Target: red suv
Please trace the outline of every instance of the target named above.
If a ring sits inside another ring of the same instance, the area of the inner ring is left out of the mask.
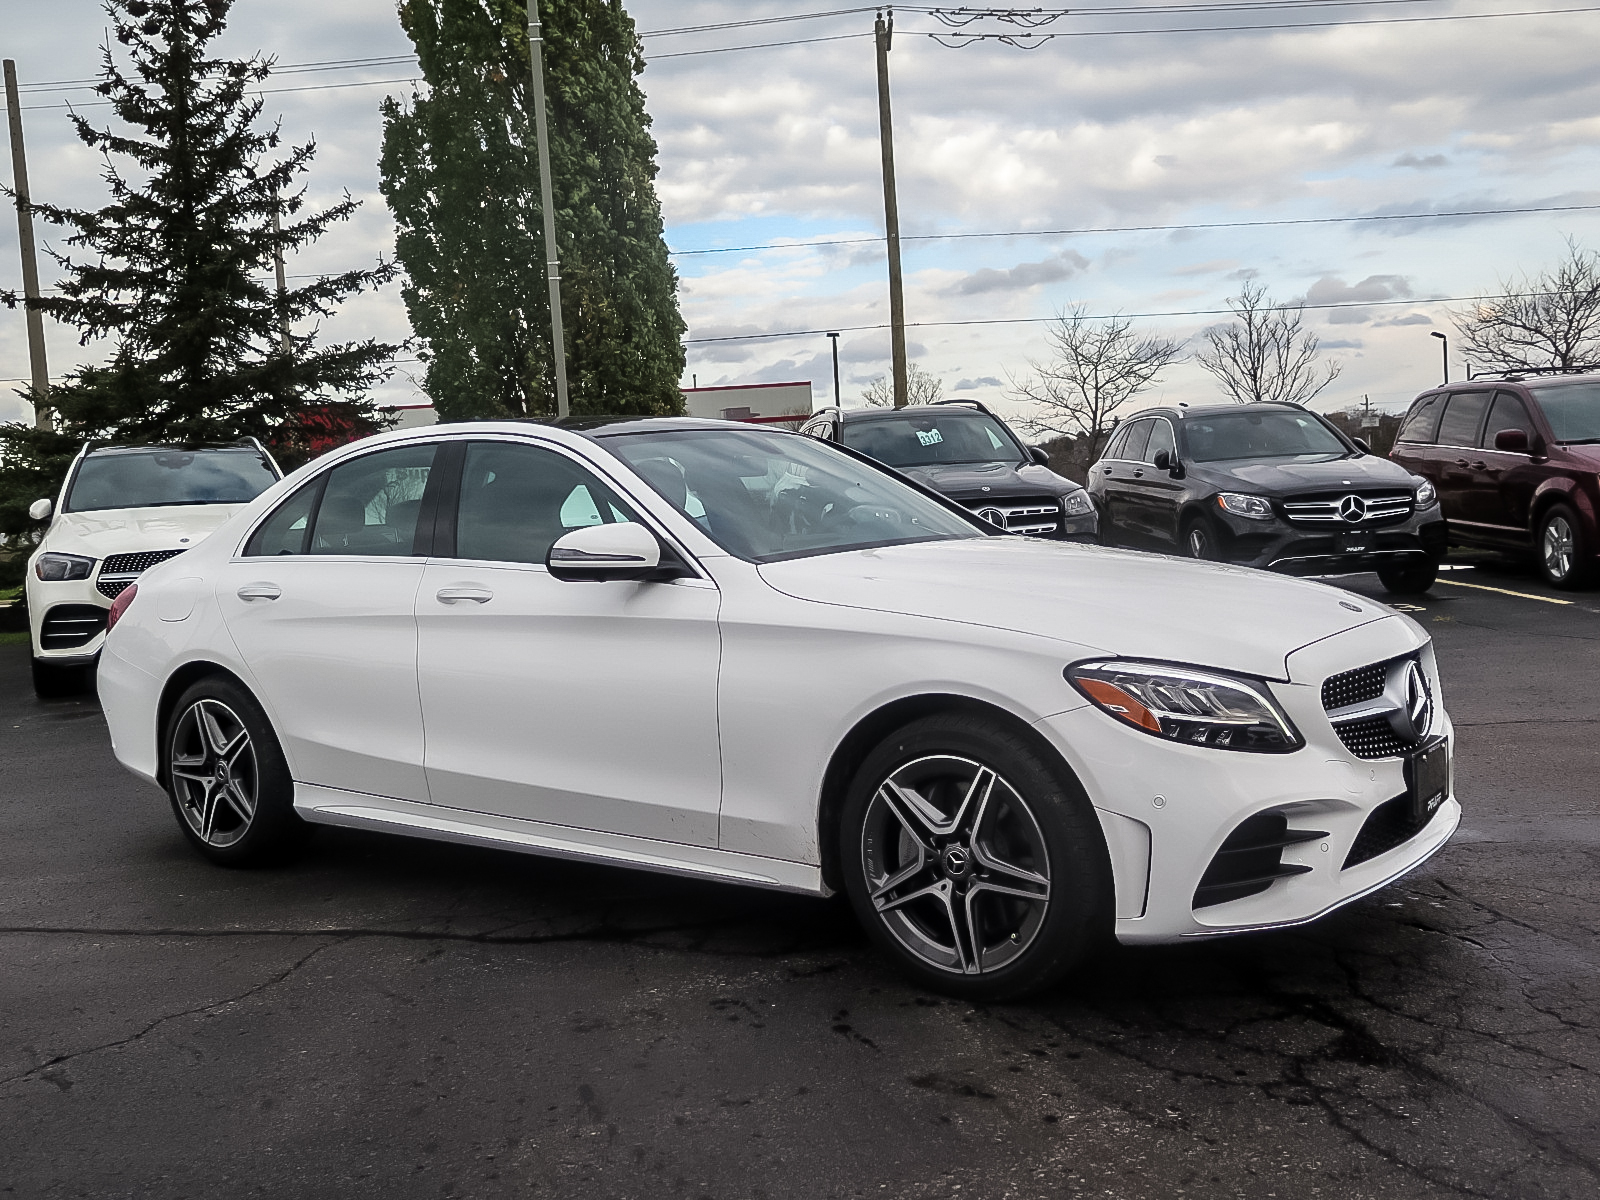
[[[1435,484],[1452,543],[1532,555],[1548,581],[1559,587],[1579,586],[1595,575],[1600,558],[1600,374],[1535,376],[1530,373],[1476,379],[1442,387],[1417,397],[1402,424],[1391,458]]]

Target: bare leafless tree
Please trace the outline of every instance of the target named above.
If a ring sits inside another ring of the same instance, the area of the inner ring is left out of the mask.
[[[1213,326],[1202,334],[1209,347],[1195,355],[1200,365],[1215,377],[1223,392],[1238,404],[1280,400],[1303,405],[1327,387],[1340,373],[1340,364],[1330,360],[1317,367],[1319,339],[1303,326],[1303,305],[1277,305],[1268,297],[1265,286],[1246,281],[1239,294],[1227,301],[1237,320],[1230,324]]]
[[[915,362],[909,362],[907,376],[907,403],[912,404],[930,404],[941,398],[943,394],[943,385],[941,380]],[[879,375],[870,381],[862,396],[862,401],[866,406],[889,407],[893,405],[893,387],[886,375]]]
[[[1052,355],[1048,361],[1028,360],[1034,377],[1011,380],[1010,396],[1033,406],[1023,421],[1034,433],[1084,439],[1087,461],[1094,461],[1111,426],[1113,410],[1153,384],[1162,370],[1181,358],[1181,344],[1169,338],[1135,333],[1130,319],[1119,315],[1106,318],[1089,317],[1080,303],[1061,311],[1047,330]]]
[[[1555,367],[1571,368],[1600,364],[1600,253],[1584,250],[1578,242],[1568,239],[1566,257],[1553,268],[1514,284],[1501,281],[1502,296],[1451,315],[1459,335],[1462,355],[1481,369],[1510,370]]]

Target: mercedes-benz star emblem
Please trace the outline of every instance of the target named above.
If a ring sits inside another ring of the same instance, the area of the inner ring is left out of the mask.
[[[999,508],[987,507],[980,510],[977,515],[983,520],[1003,528],[1007,527],[1005,515]]]
[[[1365,501],[1362,497],[1354,495],[1345,496],[1339,503],[1338,508],[1339,515],[1347,522],[1354,523],[1362,521],[1367,516],[1367,506]]]
[[[1412,728],[1412,740],[1421,740],[1431,726],[1432,702],[1424,675],[1417,662],[1411,661],[1405,670],[1404,687],[1405,714]]]

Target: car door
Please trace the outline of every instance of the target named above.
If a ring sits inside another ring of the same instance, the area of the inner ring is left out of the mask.
[[[1480,458],[1480,437],[1491,393],[1487,389],[1451,393],[1439,425],[1435,458],[1439,474],[1436,484],[1444,517],[1457,525],[1456,532],[1471,536],[1477,523],[1473,515],[1475,481],[1473,463]]]
[[[544,564],[549,545],[568,530],[586,525],[640,520],[637,510],[594,470],[564,450],[523,441],[473,441],[463,445],[456,502],[440,509],[439,552],[427,563],[417,596],[418,684],[427,736],[426,773],[434,805],[677,843],[716,846],[721,779],[716,706],[720,647],[717,589],[699,575],[667,582],[561,582],[550,575]]]
[[[438,448],[433,442],[392,447],[349,459],[299,488],[257,527],[241,554],[218,572],[217,596],[228,630],[269,711],[297,781],[399,799],[426,801],[421,710],[417,699],[415,599],[426,561],[416,546],[418,519]]]
[[[1115,457],[1108,456],[1097,468],[1101,473],[1100,477],[1104,516],[1101,525],[1103,540],[1118,546],[1138,546],[1143,544],[1137,525],[1138,495],[1134,485],[1144,472],[1143,453],[1154,422],[1150,417],[1133,421],[1112,446]]]
[[[1530,505],[1539,475],[1528,452],[1496,450],[1494,444],[1496,435],[1503,430],[1522,430],[1530,450],[1536,436],[1535,427],[1522,400],[1513,392],[1498,390],[1494,394],[1483,429],[1480,451],[1471,460],[1471,493],[1467,506],[1469,518],[1483,527],[1486,535],[1509,542],[1525,542],[1529,537]]]
[[[1166,451],[1170,461],[1177,459],[1176,441],[1172,424],[1165,417],[1156,417],[1151,420],[1151,429],[1142,454],[1142,463],[1134,466],[1128,488],[1128,504],[1140,544],[1155,550],[1176,551],[1179,542],[1178,518],[1184,486],[1180,480],[1173,478],[1169,469],[1160,469],[1153,464],[1158,452]]]
[[[1436,393],[1420,397],[1414,403],[1401,424],[1394,447],[1389,457],[1410,471],[1430,481],[1437,489],[1440,483],[1440,467],[1436,439],[1439,423],[1445,408],[1446,394]]]

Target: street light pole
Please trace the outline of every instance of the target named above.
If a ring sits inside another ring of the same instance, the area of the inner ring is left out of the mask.
[[[838,350],[840,332],[828,332],[826,336],[831,339],[834,394],[834,407],[842,407]]]
[[[889,275],[891,342],[894,408],[905,407],[908,402],[908,386],[900,239],[893,145],[888,59],[893,33],[893,8],[878,12],[875,23],[875,36],[879,101],[880,137],[885,204]]]
[[[3,62],[4,87],[9,121],[9,131],[14,177],[14,191],[18,220],[25,303],[25,320],[30,357],[32,397],[35,409],[35,426],[46,431],[54,427],[52,412],[48,405],[49,381],[42,318],[38,305],[41,295],[39,283],[22,123],[15,64],[13,60],[7,59]]]
[[[1449,374],[1448,341],[1447,335],[1436,330],[1431,332],[1431,336],[1440,340],[1443,360],[1443,383],[1447,385],[1450,381]]]
[[[537,145],[551,314],[553,359],[556,381],[558,418],[566,418],[570,412],[561,300],[559,251],[557,242],[549,146],[548,124],[543,65],[543,47],[538,0],[527,0],[528,26]]]

